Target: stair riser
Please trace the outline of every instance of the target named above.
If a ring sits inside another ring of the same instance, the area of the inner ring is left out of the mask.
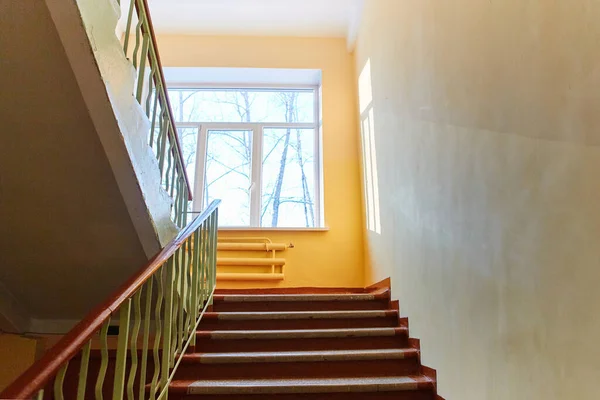
[[[201,353],[220,352],[285,351],[333,350],[352,350],[375,349],[398,348],[409,348],[407,336],[398,336],[368,337],[328,338],[277,340],[270,339],[264,340],[222,340],[198,339],[196,343],[195,352]]]
[[[202,320],[199,326],[199,330],[265,330],[326,329],[349,328],[393,327],[397,327],[399,322],[397,317],[383,317],[381,318],[363,318],[331,319],[298,319],[294,320],[290,319],[270,320],[226,320],[210,319]]]
[[[176,380],[195,380],[201,378],[206,380],[215,379],[246,379],[271,377],[284,379],[307,378],[350,377],[376,377],[418,374],[420,370],[417,356],[408,359],[394,360],[342,361],[303,362],[268,363],[243,363],[221,364],[204,364],[189,362],[182,362],[176,374]]]
[[[215,300],[213,307],[213,311],[218,312],[249,312],[254,311],[258,312],[263,311],[327,311],[362,310],[388,310],[391,302],[387,299],[383,300],[355,301],[291,301],[287,302],[283,301],[270,301],[244,302]]]
[[[398,400],[434,400],[435,398],[432,390],[419,390],[417,391],[395,392],[374,392],[352,393],[337,393],[315,394],[282,394],[240,395],[184,395],[170,394],[168,399],[175,400],[259,400],[263,399],[278,400],[376,400],[380,399],[385,400],[391,399]]]

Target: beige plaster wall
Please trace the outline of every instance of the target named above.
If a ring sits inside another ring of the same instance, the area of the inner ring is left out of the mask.
[[[367,249],[372,267],[367,271],[369,283],[391,275],[395,297],[399,297],[403,315],[410,316],[411,334],[422,339],[423,363],[438,369],[440,394],[449,400],[598,399],[600,394],[597,384],[600,371],[600,290],[600,109],[600,3],[596,1],[505,0],[501,1],[461,0],[368,0],[356,50],[357,76],[370,59],[374,132],[381,232],[367,231]],[[368,90],[362,89],[361,97],[368,102]]]

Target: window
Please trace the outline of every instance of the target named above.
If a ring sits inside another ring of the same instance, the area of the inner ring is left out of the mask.
[[[220,226],[313,228],[322,226],[321,209],[319,88],[315,87],[275,89],[269,88],[182,88],[169,88],[169,95],[178,124],[187,169],[194,188],[194,211],[200,211],[215,199],[222,199],[219,215]]]

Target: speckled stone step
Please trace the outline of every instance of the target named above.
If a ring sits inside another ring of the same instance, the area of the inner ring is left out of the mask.
[[[345,293],[323,294],[216,294],[214,297],[213,312],[258,311],[313,311],[336,310],[384,310],[389,308],[390,294],[388,289],[372,293]]]
[[[324,329],[274,330],[198,331],[195,349],[196,352],[222,352],[279,351],[372,349],[393,348],[401,348],[408,347],[408,329],[404,327],[385,327],[381,328]]]
[[[255,378],[275,376],[282,378],[303,378],[369,376],[396,376],[400,374],[415,374],[419,372],[419,350],[409,348],[407,349],[345,350],[336,350],[273,352],[249,352],[239,353],[235,352],[186,354],[183,358],[176,374],[176,379],[191,379],[201,376],[206,379]]]
[[[397,310],[346,310],[344,311],[281,311],[275,312],[271,311],[255,312],[206,312],[200,324],[199,329],[204,330],[251,330],[255,329],[268,330],[311,329],[354,328],[377,327],[396,327],[399,322],[399,315]]]
[[[199,395],[203,396],[210,395],[241,395],[246,396],[294,394],[340,394],[349,395],[353,393],[362,393],[364,399],[372,398],[368,393],[395,393],[404,392],[421,393],[423,396],[409,398],[422,399],[433,399],[433,388],[434,384],[432,380],[423,376],[406,377],[361,377],[353,379],[339,378],[291,379],[262,379],[240,380],[209,380],[175,381],[171,383],[169,393],[176,395]]]

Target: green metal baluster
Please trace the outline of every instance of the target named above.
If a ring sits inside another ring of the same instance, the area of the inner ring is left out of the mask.
[[[205,278],[205,304],[208,299],[210,291],[210,253],[209,255],[210,247],[210,240],[209,242],[210,234],[210,219],[205,220],[205,231],[204,238],[205,244],[204,248],[205,266],[205,272],[204,270]]]
[[[137,6],[138,16],[138,22],[136,26],[135,45],[133,53],[133,62],[134,68],[136,68],[137,70],[138,64],[138,56],[137,56],[140,45],[140,40],[141,28],[143,21],[143,17],[139,14],[142,13],[144,8],[142,4],[141,5],[140,0],[133,0],[138,2],[138,8]]]
[[[179,210],[179,221],[182,228],[186,226],[185,213],[186,209],[185,198],[186,200],[185,194],[186,186],[184,176],[181,170],[179,172],[179,189],[178,193],[180,205]]]
[[[118,340],[115,364],[115,372],[113,388],[113,393],[112,400],[122,400],[124,395],[127,360],[127,350],[129,330],[131,307],[132,300],[129,297],[121,306],[119,312],[120,315]]]
[[[146,98],[145,109],[147,117],[150,118],[151,109],[150,105],[152,96],[153,96],[153,92],[155,89],[154,83],[155,75],[155,65],[151,62],[150,61],[150,66],[151,70],[149,76],[149,80],[148,93]],[[152,125],[152,130],[153,128],[153,123]]]
[[[161,382],[160,387],[165,388],[168,383],[172,355],[171,354],[171,346],[173,322],[174,282],[174,261],[172,256],[167,262],[165,266],[165,301],[164,324],[163,350],[161,368]]]
[[[200,276],[201,290],[201,303],[199,308],[203,307],[206,300],[206,256],[205,252],[206,246],[206,236],[205,232],[206,224],[205,220],[200,227],[201,234],[200,237],[200,262],[201,272]]]
[[[168,130],[168,125],[167,112],[165,108],[165,103],[164,101],[160,104],[163,109],[163,120],[162,127],[159,134],[160,139],[159,160],[159,168],[161,172],[161,180],[164,176],[163,174],[164,168],[164,164],[166,153],[165,149],[166,145]]]
[[[54,395],[54,399],[59,400],[64,400],[64,397],[63,388],[65,376],[68,368],[69,362],[67,361],[61,368],[57,374],[56,378],[55,379],[53,389]]]
[[[190,204],[189,203],[189,194],[187,185],[184,181],[184,222],[183,224],[185,227],[188,223],[188,208]]]
[[[146,380],[147,366],[149,347],[150,326],[151,320],[152,291],[153,283],[153,279],[149,279],[145,285],[146,294],[145,299],[144,327],[143,338],[143,344],[141,366],[139,384],[139,399],[142,400],[145,398],[145,392]]]
[[[152,115],[149,144],[151,148],[154,148],[154,138],[156,126],[155,127],[156,121],[158,102],[158,91],[160,90],[160,86],[156,85],[155,87],[154,100]]]
[[[200,241],[200,227],[194,232],[193,239],[193,249],[192,272],[192,294],[191,301],[192,329],[192,336],[191,345],[195,347],[196,341],[196,335],[195,324],[197,321],[199,310],[199,297],[200,271],[199,245]]]
[[[212,219],[212,227],[211,225],[212,235],[212,282],[211,293],[216,286],[217,267],[216,263],[217,253],[217,244],[218,224],[217,219],[218,221],[218,208],[213,212]],[[212,299],[211,302],[212,305]]]
[[[181,170],[179,173],[179,192],[178,192],[180,204],[179,213],[179,217],[180,225],[182,228],[186,226],[185,211],[186,213],[186,205],[185,201],[186,197],[186,186],[184,176]]]
[[[172,218],[176,225],[180,227],[182,227],[181,226],[178,219],[179,211],[179,207],[180,207],[178,195],[178,190],[175,191],[175,197],[171,196],[173,199],[173,213]],[[179,182],[177,182],[177,187],[179,184]]]
[[[179,312],[179,324],[178,331],[179,335],[177,348],[177,352],[181,354],[185,337],[184,322],[185,324],[185,301],[186,297],[185,276],[186,262],[185,264],[186,256],[186,249],[182,246],[180,250],[179,286],[180,287]]]
[[[89,362],[90,355],[91,351],[91,339],[84,347],[82,351],[81,362],[78,381],[77,400],[83,400],[85,399]]]
[[[103,325],[100,332],[101,350],[101,363],[95,387],[95,396],[96,400],[103,400],[103,386],[106,373],[108,365],[108,353],[107,334],[110,323],[110,318],[108,318]]]
[[[179,302],[179,296],[180,290],[179,286],[180,266],[181,266],[180,259],[181,254],[180,249],[177,249],[172,257],[173,259],[173,270],[174,268],[173,277],[174,281],[173,282],[173,315],[172,319],[171,344],[171,356],[172,354],[171,363],[172,363],[171,368],[174,364],[174,357],[178,349],[178,341],[179,337],[178,326]]]
[[[127,54],[129,39],[134,8],[134,2],[137,0],[130,0],[130,4],[128,12],[127,22],[124,40],[124,52],[127,57]]]
[[[161,371],[160,354],[159,355],[160,345],[160,341],[162,333],[162,305],[164,297],[164,284],[165,266],[163,265],[160,271],[160,276],[158,272],[155,274],[157,281],[157,302],[155,308],[155,324],[156,326],[153,350],[154,364],[154,371],[150,393],[150,399],[155,400],[157,391],[159,376]]]
[[[209,239],[208,237],[209,243],[209,261],[210,259],[209,266],[210,264],[209,273],[210,281],[209,290],[208,294],[210,295],[214,287],[214,270],[212,261],[214,249],[213,248],[213,237],[214,225],[213,221],[214,211],[209,218]]]
[[[180,222],[180,226],[183,227],[186,225],[186,210],[187,206],[186,202],[187,198],[186,191],[186,186],[184,177],[183,172],[180,171],[179,179],[180,183],[179,200],[180,198],[180,216],[179,214]]]
[[[131,335],[130,343],[131,365],[127,386],[127,395],[129,400],[134,400],[134,392],[133,390],[137,371],[138,361],[137,342],[142,319],[141,306],[141,302],[142,288],[140,288],[134,296],[134,324]]]
[[[170,134],[171,130],[170,125],[167,129],[168,145],[168,151],[166,155],[167,157],[167,166],[165,175],[166,189],[168,193],[170,189],[170,197],[173,198],[173,185],[174,181],[170,180],[172,164],[173,154],[173,142]]]
[[[195,231],[186,242],[187,248],[186,277],[186,291],[187,297],[186,306],[187,310],[186,329],[186,334],[188,335],[192,333],[192,326],[194,322],[195,317],[195,313],[193,303],[194,296],[193,295],[194,291],[193,278],[193,246],[195,235]]]
[[[212,213],[207,220],[207,235],[206,240],[207,244],[206,248],[207,266],[207,272],[206,270],[207,278],[207,301],[209,297],[212,289],[212,223],[211,225]]]
[[[176,147],[176,143],[174,140],[172,143],[172,152],[173,164],[173,168],[171,172],[171,180],[170,197],[174,199],[175,192],[174,194],[176,183],[176,157],[175,155],[177,151],[175,145]]]
[[[148,33],[143,33],[143,40],[142,49],[140,57],[140,62],[138,72],[138,81],[136,97],[141,106],[145,75],[144,77],[148,54],[148,49],[150,38]]]

